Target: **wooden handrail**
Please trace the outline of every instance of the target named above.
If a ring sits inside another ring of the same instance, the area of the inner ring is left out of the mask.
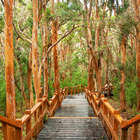
[[[46,108],[41,116],[40,114],[40,118],[35,122],[34,128],[32,128],[25,138],[25,140],[29,140],[32,135],[34,132],[35,128],[39,127],[38,126],[38,125],[43,118],[47,110]]]
[[[89,103],[92,107],[96,115],[98,115],[104,123],[106,128],[109,128],[106,130],[110,132],[107,134],[111,134],[110,139],[119,140],[119,139],[124,140],[128,140],[128,132],[128,128],[132,126],[131,135],[130,133],[131,137],[129,137],[133,140],[138,140],[138,123],[140,123],[140,115],[138,115],[129,120],[126,120],[122,118],[119,111],[114,109],[110,104],[107,99],[103,96],[99,98],[97,96],[98,94],[92,92],[87,89],[85,89],[86,95],[86,97]],[[121,131],[121,133],[117,133],[119,132],[120,129]]]
[[[0,116],[0,122],[2,122],[3,126],[3,130],[7,131],[6,130],[6,125],[8,125],[14,128],[15,128],[16,132],[16,140],[28,140],[32,138],[32,136],[36,136],[39,132],[40,130],[43,126],[43,117],[47,114],[52,117],[58,107],[60,107],[63,99],[65,99],[63,98],[69,94],[65,92],[69,92],[67,88],[61,89],[60,89],[60,93],[58,93],[56,92],[52,98],[51,98],[49,102],[46,96],[41,97],[43,98],[38,99],[38,101],[32,108],[25,111],[25,113],[22,118],[14,120],[9,119],[6,117]],[[72,94],[74,94],[76,88],[76,92],[80,92],[80,87],[83,91],[82,86],[75,86],[77,87],[72,88],[74,87],[69,88],[70,89]],[[25,126],[26,130],[26,135],[27,136],[23,137],[23,129]],[[7,140],[6,135],[4,135],[4,140]],[[32,121],[34,118],[35,124],[32,124]]]
[[[121,124],[121,128],[127,128],[131,126],[136,123],[140,122],[140,114],[138,115],[137,115],[131,119],[126,121]]]
[[[19,128],[21,128],[22,124],[22,123],[16,120],[12,120],[7,118],[8,117],[0,116],[0,122],[7,124],[12,127]]]
[[[112,112],[112,114],[117,121],[118,122],[121,124],[121,123],[126,121],[127,120],[124,121],[124,120],[121,116],[119,111],[114,109],[106,99],[105,101],[103,97],[102,99],[101,99],[104,104],[108,109],[111,114]]]

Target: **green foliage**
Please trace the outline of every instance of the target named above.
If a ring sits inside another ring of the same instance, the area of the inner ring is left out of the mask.
[[[4,26],[4,14],[2,13],[0,13],[0,33],[3,32]]]
[[[87,84],[88,74],[85,68],[86,66],[87,68],[87,57],[86,50],[83,46],[83,48],[75,48],[75,50],[72,55],[68,55],[69,60],[72,60],[68,62],[70,63],[65,63],[61,64],[65,66],[62,66],[61,71],[61,72],[68,71],[64,74],[66,74],[66,76],[65,80],[62,80],[61,78],[60,84],[62,88],[67,87],[72,87],[78,85],[82,85],[86,86]]]
[[[6,94],[5,85],[6,87],[5,83],[4,72],[0,72],[0,115],[4,115],[5,114],[6,106]]]
[[[127,8],[128,10],[129,5],[129,1],[124,1],[124,5],[122,6],[120,6],[119,10],[117,10],[118,15],[119,14],[123,14],[122,13],[126,12]]]
[[[120,91],[120,77],[118,76],[116,76],[112,78],[113,88],[113,94],[115,99],[119,99]]]
[[[137,101],[136,92],[136,80],[137,82],[136,78],[137,80],[136,73],[136,54],[134,53],[133,55],[128,57],[127,60],[125,69],[126,77],[126,85],[125,83],[126,91],[126,98],[128,105],[132,107],[135,106],[136,106]]]
[[[107,3],[108,8],[111,10],[112,10],[115,2],[115,0],[109,0]]]
[[[131,56],[127,57],[127,59],[125,67],[125,73],[126,77],[125,82],[125,91],[126,101],[127,105],[131,107],[135,107],[137,102],[136,91],[136,78],[137,80],[136,75],[136,55],[135,53]],[[118,71],[116,76],[112,77],[112,82],[114,86],[113,92],[114,96],[115,99],[119,100],[120,92],[120,81],[121,77],[120,70],[122,69],[122,65],[118,63],[117,68],[118,66],[119,71]]]
[[[125,85],[126,89],[126,98],[127,104],[131,107],[136,106],[137,101],[136,92],[136,82],[132,81],[128,80],[130,81],[127,81]]]
[[[67,22],[67,26],[71,27],[71,26],[76,24],[77,23],[81,20],[81,17],[78,15],[82,12],[81,7],[78,1],[74,0],[72,0],[76,2],[62,2],[58,4],[57,3],[56,12],[56,16],[60,17],[59,18],[60,24],[61,22],[66,24]]]
[[[54,92],[54,85],[53,87],[54,81],[51,79],[49,79],[49,84],[48,82],[49,85],[48,98],[51,98],[53,96]]]
[[[30,15],[27,19],[26,24],[25,22],[25,27],[26,25],[29,29],[31,35],[32,33],[32,29],[33,23],[33,19]]]
[[[48,23],[52,17],[51,16],[51,12],[49,8],[46,8],[45,15],[45,19],[43,19],[47,21],[47,23]]]
[[[83,71],[81,71],[81,69],[76,67],[75,65],[76,68],[74,72],[73,70],[72,77],[71,79],[70,76],[67,76],[65,80],[61,80],[60,82],[61,88],[68,87],[73,87],[77,85],[82,85],[87,86],[87,79],[88,77],[87,72]]]
[[[0,72],[0,115],[5,115],[6,107],[6,87],[5,78],[4,65],[5,67],[4,62],[2,56],[0,58],[0,63],[1,67]]]

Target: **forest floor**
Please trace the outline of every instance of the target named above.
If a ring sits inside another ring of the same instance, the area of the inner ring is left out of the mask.
[[[135,116],[135,115],[140,114],[140,112],[138,112],[137,113],[136,108],[132,108],[128,106],[127,105],[126,110],[125,112],[120,111],[120,113],[123,118],[128,120]],[[114,108],[117,110],[120,110],[120,104],[119,100],[113,99],[115,98],[110,99],[109,97],[108,101],[109,99],[109,102],[113,107]]]

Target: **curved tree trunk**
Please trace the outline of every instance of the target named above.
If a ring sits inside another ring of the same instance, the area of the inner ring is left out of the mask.
[[[102,86],[101,71],[101,65],[100,60],[101,59],[97,60],[97,57],[94,50],[92,49],[94,48],[92,42],[92,34],[90,23],[90,19],[92,8],[92,0],[90,0],[90,4],[89,8],[90,7],[88,11],[87,1],[85,0],[84,0],[84,4],[85,8],[87,15],[86,13],[87,23],[86,36],[87,42],[89,49],[90,54],[92,58],[92,60],[96,74],[97,88],[99,93],[101,93]]]
[[[87,51],[88,55],[88,89],[91,90],[95,91],[95,85],[93,77],[94,72],[94,68],[93,65],[94,67],[92,56],[93,47],[92,42],[92,37],[90,23],[90,17],[92,9],[92,0],[90,2],[90,8],[88,11],[87,2],[88,1],[84,0],[84,4],[86,12],[86,15],[84,16],[85,24],[87,21],[87,28],[85,28],[85,34],[87,42],[88,47]]]
[[[6,116],[10,119],[15,120],[16,118],[16,114],[15,97],[15,92],[14,75],[14,56],[13,39],[13,0],[4,0],[5,14],[5,71],[6,89]],[[11,140],[14,139],[15,131],[15,129],[8,126],[6,127],[7,131],[4,132],[4,137],[8,138],[7,139],[7,140]]]

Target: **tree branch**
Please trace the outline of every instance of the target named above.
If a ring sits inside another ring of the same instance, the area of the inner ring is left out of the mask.
[[[73,28],[69,31],[64,34],[59,40],[49,47],[48,51],[46,52],[49,53],[54,46],[55,46],[63,39],[73,32],[73,30],[77,29],[79,26],[73,26]],[[47,54],[43,57],[42,62],[40,65],[39,71],[40,71],[44,63],[46,58],[47,58]]]
[[[80,26],[73,26],[73,28],[69,31],[64,34],[59,40],[49,47],[48,51],[46,52],[49,53],[54,46],[55,46],[63,39],[73,32],[73,30],[74,30]]]
[[[1,0],[2,5],[4,6],[4,2],[5,1]]]
[[[15,24],[13,23],[14,30],[17,34],[20,39],[21,37],[21,39],[26,41],[31,44],[32,44],[32,41],[27,38],[23,37],[23,35],[20,35],[22,34],[18,31],[17,30]],[[1,2],[4,8],[4,2],[5,1],[1,0]]]
[[[32,44],[32,41],[24,36],[25,35],[21,34],[21,32],[17,30],[17,29],[14,23],[13,24],[14,30],[18,36],[20,38],[25,41],[26,41],[30,44]]]

